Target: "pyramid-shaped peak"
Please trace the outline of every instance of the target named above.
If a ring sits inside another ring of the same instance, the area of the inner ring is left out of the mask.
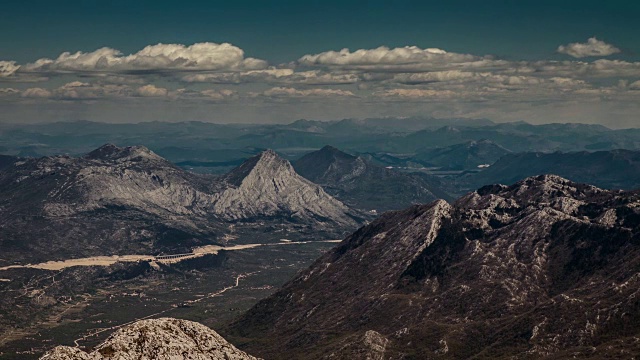
[[[254,167],[257,166],[265,166],[271,168],[279,167],[290,168],[290,162],[283,158],[272,149],[267,149],[262,152],[253,158],[246,161],[249,162],[253,162],[250,160],[255,159]]]
[[[327,145],[322,148],[316,152],[307,155],[311,155],[314,154],[318,156],[331,157],[331,158],[340,159],[345,159],[352,160],[356,158],[356,156],[351,155],[337,148],[330,145]]]
[[[274,150],[270,149],[267,149],[263,151],[258,155],[261,158],[280,158],[280,157]]]
[[[320,151],[324,152],[337,153],[342,153],[342,151],[337,148],[330,145],[326,145],[319,150]]]
[[[234,185],[239,186],[246,177],[253,173],[260,173],[269,174],[269,176],[277,177],[280,174],[288,174],[295,173],[289,161],[281,157],[273,150],[267,149],[259,154],[248,159],[238,167],[234,169],[224,177],[227,182]]]
[[[122,160],[145,159],[163,160],[163,158],[159,156],[144,146],[135,146],[119,147],[113,144],[108,143],[92,151],[84,157],[88,159],[99,160]]]

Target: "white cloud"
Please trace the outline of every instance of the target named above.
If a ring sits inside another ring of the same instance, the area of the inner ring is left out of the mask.
[[[200,94],[212,100],[222,100],[230,98],[237,97],[237,92],[227,89],[217,90],[211,89],[207,89],[209,90],[204,90],[200,92]]]
[[[19,94],[20,92],[19,90],[12,88],[0,88],[0,97],[5,96],[9,96]]]
[[[188,74],[182,77],[182,80],[188,82],[203,82],[225,84],[256,83],[300,84],[317,85],[327,85],[352,84],[358,82],[360,79],[359,75],[352,72],[326,72],[315,70],[296,72],[292,69],[284,68],[274,68],[272,67],[267,69],[246,71],[242,72],[228,72],[206,73]]]
[[[392,49],[383,46],[375,49],[360,49],[353,52],[346,48],[339,51],[330,51],[312,55],[305,55],[298,60],[299,64],[311,66],[314,65],[337,66],[381,65],[392,65],[441,62],[445,61],[452,62],[469,62],[481,59],[480,57],[465,54],[449,53],[443,50],[434,48],[422,49],[415,46],[408,46]]]
[[[90,52],[63,53],[55,59],[44,58],[23,66],[21,71],[42,72],[102,72],[135,71],[157,71],[180,70],[184,71],[203,70],[241,70],[266,68],[266,61],[252,58],[245,58],[243,50],[233,45],[226,43],[220,44],[208,43],[198,43],[188,46],[180,44],[160,44],[148,46],[136,53],[124,56],[119,50],[106,47]]]
[[[0,78],[4,77],[8,77],[14,74],[20,67],[18,64],[17,66],[15,61],[0,61]]]
[[[567,45],[562,45],[558,47],[557,52],[577,58],[596,56],[600,57],[607,56],[622,52],[618,48],[610,44],[608,44],[603,41],[599,40],[595,37],[591,37],[586,43],[571,43]]]
[[[373,95],[378,97],[385,98],[405,98],[416,99],[439,98],[450,98],[456,96],[456,93],[450,90],[419,89],[411,89],[400,88],[396,89],[391,89],[380,91],[373,93]]]
[[[139,87],[136,91],[137,96],[146,97],[163,97],[167,96],[169,92],[166,88],[158,87],[155,86],[151,84],[150,84]]]
[[[21,96],[27,98],[48,98],[52,96],[52,93],[48,90],[41,88],[28,88],[22,92]]]
[[[183,80],[189,82],[201,82],[218,83],[233,84],[255,82],[267,82],[276,81],[281,78],[290,76],[295,72],[291,69],[279,69],[271,67],[273,68],[241,72],[230,72],[206,73],[188,74],[182,77]]]
[[[268,97],[351,97],[355,96],[353,92],[347,90],[337,89],[322,89],[318,88],[312,89],[298,89],[287,87],[275,87],[265,91],[259,94]]]

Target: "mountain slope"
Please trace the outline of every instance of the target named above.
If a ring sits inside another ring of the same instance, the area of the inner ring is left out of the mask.
[[[589,183],[605,188],[616,189],[640,189],[640,151],[620,150],[609,151],[564,153],[560,152],[548,153],[528,153],[510,154],[502,158],[486,170],[468,177],[468,181],[475,187],[493,183],[510,183],[522,178],[540,173],[553,173],[575,181]]]
[[[187,250],[194,246],[223,242],[224,232],[230,222],[249,221],[260,219],[280,225],[285,224],[339,232],[356,226],[355,212],[325,193],[320,187],[309,182],[293,172],[290,164],[270,151],[257,156],[223,178],[190,173],[180,169],[144,147],[121,147],[106,145],[80,158],[61,156],[19,161],[0,172],[0,245],[5,253],[3,261],[25,260],[33,261],[128,253],[152,253]]]
[[[419,152],[411,158],[428,166],[436,166],[448,170],[457,170],[474,169],[481,165],[488,164],[492,164],[503,156],[512,152],[503,147],[488,140],[482,140],[478,141],[472,141],[443,148],[429,149]]]
[[[556,176],[545,175],[526,179],[510,187],[502,185],[487,186],[460,199],[453,205],[440,201],[386,214],[354,233],[287,284],[277,293],[260,303],[222,333],[244,349],[265,358],[383,358],[388,359],[473,358],[477,359],[563,357],[576,354],[591,359],[640,353],[640,304],[636,298],[640,293],[640,193],[607,191],[574,183]]]
[[[383,211],[405,207],[412,204],[432,201],[439,197],[449,198],[444,192],[439,190],[436,185],[438,181],[421,175],[403,173],[376,165],[360,157],[353,156],[330,146],[326,146],[319,150],[308,154],[293,163],[296,171],[304,177],[315,183],[322,185],[326,191],[354,207],[369,210]]]
[[[0,155],[0,170],[1,170],[6,167],[8,167],[20,159],[17,157],[12,156],[8,155]]]
[[[89,353],[77,348],[62,346],[57,347],[42,356],[40,360],[129,359],[183,359],[216,360],[220,359],[235,360],[252,360],[257,359],[237,349],[214,331],[199,323],[183,320],[168,318],[142,320],[117,330],[114,334]]]

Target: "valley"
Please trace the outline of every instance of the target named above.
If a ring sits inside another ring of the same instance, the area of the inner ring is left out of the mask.
[[[189,259],[166,265],[160,263],[160,271],[139,263],[124,263],[103,267],[74,267],[58,270],[18,269],[5,270],[3,276],[12,276],[12,281],[0,283],[3,321],[0,325],[0,359],[35,359],[54,345],[63,344],[74,346],[90,347],[105,339],[115,329],[140,319],[168,316],[194,320],[214,328],[221,326],[252,306],[256,301],[269,295],[296,273],[335,244],[321,242],[282,242],[283,246],[247,247],[241,245],[232,250],[221,250],[217,255],[209,254],[198,259]],[[55,288],[66,282],[75,286]],[[46,305],[43,299],[50,299]]]

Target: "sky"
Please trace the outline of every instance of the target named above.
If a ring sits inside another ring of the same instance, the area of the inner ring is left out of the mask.
[[[224,123],[235,122],[262,123],[288,122],[302,118],[323,120],[348,118],[421,116],[487,118],[497,121],[560,122],[598,123],[615,128],[640,127],[640,2],[634,1],[459,0],[445,1],[120,1],[35,1],[4,3],[0,12],[0,123],[25,123],[76,120],[119,122],[199,120]]]

